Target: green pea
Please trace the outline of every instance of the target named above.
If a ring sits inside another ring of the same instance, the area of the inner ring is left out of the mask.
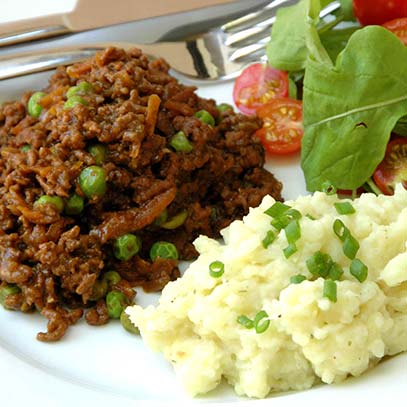
[[[182,225],[185,221],[188,215],[188,211],[187,210],[183,210],[167,221],[165,223],[161,224],[161,227],[165,229],[171,229],[169,230],[175,229]]]
[[[154,221],[154,225],[159,226],[167,221],[168,217],[168,213],[167,209],[164,209],[161,213]]]
[[[76,95],[82,95],[90,93],[93,91],[93,85],[85,81],[83,81],[77,85],[69,88],[66,94],[66,96],[68,99]]]
[[[193,148],[193,146],[189,141],[187,137],[183,131],[180,131],[174,135],[171,139],[169,144],[178,152],[191,152]]]
[[[105,170],[101,167],[97,166],[90,166],[82,170],[79,176],[79,184],[82,190],[86,197],[91,198],[94,196],[100,196],[104,195],[107,189],[106,174]]]
[[[124,310],[121,314],[120,317],[120,321],[124,329],[129,332],[135,334],[140,334],[140,332],[139,330],[133,323],[130,319],[129,315]]]
[[[108,151],[106,147],[107,146],[105,146],[101,144],[94,144],[88,148],[89,153],[95,158],[95,163],[98,165],[102,164],[107,158]]]
[[[74,95],[67,99],[67,100],[64,105],[64,109],[71,109],[75,107],[75,106],[79,104],[84,105],[88,105],[88,102],[80,96],[76,95]]]
[[[116,319],[120,318],[121,314],[129,303],[129,302],[127,298],[122,292],[116,291],[111,291],[107,294],[106,299],[106,304],[108,312],[109,317],[115,319]]]
[[[43,195],[35,201],[34,206],[38,206],[48,204],[52,205],[59,211],[57,212],[62,212],[64,208],[64,202],[62,198],[58,196],[55,196]]]
[[[233,108],[230,104],[224,103],[220,103],[222,104],[217,105],[217,110],[221,113],[226,112],[224,111],[232,110],[233,112]]]
[[[75,215],[79,214],[83,211],[84,207],[84,198],[76,194],[72,194],[67,200],[65,206],[65,210],[66,214],[71,215]]]
[[[25,144],[27,145],[22,146],[20,150],[25,153],[26,153],[32,148],[30,144]]]
[[[131,234],[126,234],[117,238],[114,244],[114,254],[117,259],[124,261],[128,260],[138,253],[141,248],[141,240],[138,236]]]
[[[39,103],[40,100],[45,96],[46,96],[46,93],[42,92],[36,92],[31,95],[31,96],[28,102],[27,108],[28,112],[28,114],[34,118],[38,118],[42,112],[43,108]]]
[[[160,241],[153,244],[150,250],[150,257],[153,262],[158,257],[160,257],[166,259],[175,259],[175,261],[179,257],[177,249],[175,245],[169,242],[161,241]]]
[[[109,287],[118,283],[119,281],[120,283],[121,278],[120,274],[115,271],[108,271],[103,274],[102,279],[104,281],[108,284]]]
[[[107,282],[102,279],[103,280],[98,280],[94,283],[93,287],[93,291],[91,296],[90,299],[92,301],[96,301],[100,299],[105,297],[108,290],[108,286]]]
[[[201,110],[195,113],[195,117],[196,117],[204,123],[209,124],[207,125],[213,126],[215,125],[215,121],[214,117],[207,111],[205,110]]]
[[[13,284],[10,284],[0,289],[0,303],[3,307],[7,309],[5,302],[8,296],[20,293],[21,291],[21,289],[17,286]]]

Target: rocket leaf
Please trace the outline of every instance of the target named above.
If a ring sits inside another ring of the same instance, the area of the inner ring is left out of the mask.
[[[369,26],[355,32],[351,37],[345,49],[339,54],[335,66],[325,62],[320,54],[319,46],[309,48],[310,53],[305,70],[303,103],[304,109],[304,134],[301,159],[308,191],[320,190],[323,183],[328,181],[336,187],[343,189],[355,189],[364,183],[371,175],[384,156],[390,134],[399,119],[407,114],[407,49],[396,36],[379,26]]]

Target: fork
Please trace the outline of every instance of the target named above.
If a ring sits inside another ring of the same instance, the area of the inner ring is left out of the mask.
[[[159,42],[152,44],[139,44],[120,42],[99,43],[72,47],[66,47],[38,52],[27,52],[0,58],[0,80],[52,69],[62,65],[67,65],[78,62],[92,56],[97,52],[109,46],[114,46],[126,49],[137,47],[142,49],[144,53],[153,58],[161,57],[167,60],[176,75],[186,77],[190,80],[203,81],[219,81],[234,78],[251,62],[265,60],[265,50],[270,37],[270,29],[275,21],[278,8],[295,4],[298,0],[274,0],[261,9],[226,23],[199,36],[180,41],[168,42]],[[320,18],[324,18],[340,8],[340,1],[334,1],[321,11]]]

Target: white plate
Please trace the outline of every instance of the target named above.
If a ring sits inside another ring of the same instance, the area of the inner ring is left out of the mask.
[[[330,406],[364,401],[372,405],[381,404],[390,400],[400,406],[407,377],[407,354],[401,355],[386,361],[357,379],[351,379],[340,385],[319,387],[303,392],[272,395],[272,400],[256,400],[238,399],[230,388],[226,385],[204,397],[192,400],[184,394],[180,384],[176,381],[170,366],[160,355],[154,354],[145,347],[140,338],[127,333],[114,321],[103,327],[90,327],[83,321],[70,328],[66,336],[59,342],[50,344],[37,341],[34,337],[38,331],[46,329],[46,320],[37,314],[27,314],[5,311],[0,306],[0,386],[3,404],[12,407],[26,404],[48,406],[96,405],[101,407],[167,404],[188,404],[217,403],[255,406],[260,405],[287,406],[296,403],[313,406],[329,402]],[[284,184],[283,195],[287,200],[306,193],[303,176],[299,166],[299,156],[290,158],[270,159],[266,165]],[[24,89],[38,89],[45,85],[49,73],[1,82],[0,102],[16,98]],[[220,102],[232,102],[232,83],[220,85],[203,86],[198,89],[201,96],[213,98]],[[136,301],[142,305],[156,302],[158,295],[147,296],[139,290]]]

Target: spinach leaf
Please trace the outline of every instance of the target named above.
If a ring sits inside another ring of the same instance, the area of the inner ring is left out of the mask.
[[[338,188],[345,189],[356,189],[368,179],[383,158],[390,134],[399,119],[407,113],[407,49],[397,37],[382,27],[376,26],[369,26],[355,32],[351,37],[345,49],[338,57],[335,67],[322,61],[319,52],[311,49],[305,73],[303,102],[304,110],[304,134],[302,146],[301,162],[309,191],[319,190],[324,182],[328,181]]]
[[[280,8],[277,12],[277,17],[272,29],[271,35],[271,39],[267,46],[267,55],[270,65],[276,68],[288,71],[299,71],[304,69],[307,61],[308,53],[306,42],[307,33],[311,27],[315,26],[319,20],[319,13],[321,9],[332,1],[322,0],[302,0],[293,6]]]
[[[320,46],[319,51],[325,55],[325,51],[320,43],[316,38],[317,34],[316,28],[320,20],[319,15],[321,9],[331,3],[331,0],[302,0],[293,6],[280,8],[277,13],[277,18],[272,28],[271,39],[267,47],[267,55],[270,65],[276,68],[288,71],[300,71],[305,68],[310,46]],[[355,26],[343,29],[330,29],[321,34],[321,39],[322,43],[332,60],[335,60],[340,51],[344,48],[350,36],[357,29]],[[341,8],[336,14],[336,23],[345,20],[349,20],[353,18],[352,5],[352,0],[341,0]],[[313,41],[307,45],[307,37],[314,37]],[[320,28],[324,30],[324,24]]]
[[[358,25],[353,27],[349,27],[340,29],[329,30],[319,35],[322,43],[328,53],[328,54],[332,61],[335,61],[340,52],[345,48],[350,37],[356,30],[360,28]]]

